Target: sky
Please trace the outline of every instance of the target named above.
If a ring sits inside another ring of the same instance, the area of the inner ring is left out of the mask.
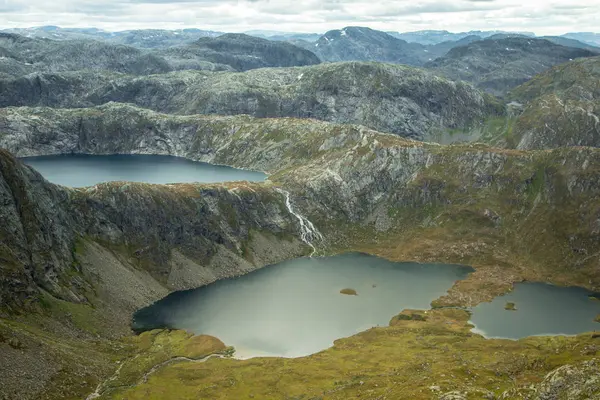
[[[600,31],[600,0],[445,0],[441,1],[421,0],[170,0],[0,0],[0,29],[49,25],[65,27],[95,27],[112,31],[129,29],[156,28],[170,29],[193,28],[229,32],[241,32],[251,30],[265,30],[320,33],[348,26],[366,26],[379,30],[403,32],[428,29],[445,30],[456,32],[472,30],[501,30],[534,32],[539,35],[554,35],[569,32]]]

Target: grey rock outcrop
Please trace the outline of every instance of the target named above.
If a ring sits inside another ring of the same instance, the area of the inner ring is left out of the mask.
[[[535,399],[540,400],[595,400],[600,399],[600,363],[596,360],[592,360],[576,365],[566,365],[559,368],[546,376],[544,380],[539,386]]]

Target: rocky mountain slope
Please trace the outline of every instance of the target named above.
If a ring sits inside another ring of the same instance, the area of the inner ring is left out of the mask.
[[[526,104],[524,111],[515,122],[512,134],[514,138],[514,145],[521,149],[546,149],[570,146],[587,146],[600,147],[600,57],[595,57],[578,60],[555,67],[548,71],[537,76],[530,81],[512,91],[510,97],[519,102]]]
[[[457,47],[449,51],[445,56],[424,65],[453,79],[459,79],[471,82],[477,86],[493,94],[501,96],[511,89],[532,78],[537,74],[545,71],[555,65],[567,62],[577,58],[597,56],[597,52],[584,49],[564,47],[542,39],[516,37],[504,38],[506,39],[476,41],[466,46]]]
[[[423,70],[408,67],[370,63],[339,63],[300,68],[255,70],[244,73],[214,73],[189,71],[141,77],[104,74],[80,73],[33,75],[17,79],[0,81],[0,106],[15,106],[87,107],[112,101],[129,103],[162,112],[182,114],[222,114],[226,115],[247,114],[259,117],[291,117],[312,118],[341,123],[359,123],[378,130],[423,140],[450,129],[456,129],[476,124],[491,114],[503,115],[503,106],[494,99],[464,83],[450,81]]]
[[[59,299],[77,303],[89,300],[91,283],[82,278],[82,271],[76,255],[77,249],[87,249],[85,240],[96,242],[96,257],[112,248],[126,258],[112,272],[126,276],[134,282],[147,285],[140,293],[131,291],[129,300],[115,294],[114,300],[123,302],[110,312],[117,314],[127,311],[132,312],[143,303],[153,300],[151,295],[143,295],[147,290],[162,286],[170,290],[196,287],[221,278],[240,274],[304,252],[302,244],[292,237],[298,222],[287,210],[283,196],[271,189],[255,190],[247,185],[219,185],[207,186],[191,185],[159,186],[128,184],[106,184],[83,190],[76,190],[50,185],[36,172],[24,166],[4,152],[2,156],[2,188],[3,208],[1,297],[3,311],[15,312],[30,307],[32,296],[39,296],[41,290]],[[116,284],[116,276],[106,276],[107,271],[94,271],[100,278]],[[131,266],[144,269],[146,276],[132,275]],[[144,217],[151,209],[154,216],[150,221]],[[92,253],[86,262],[97,263]],[[276,243],[272,250],[266,251],[267,247]],[[126,323],[127,315],[119,324]],[[101,290],[115,290],[105,287]]]

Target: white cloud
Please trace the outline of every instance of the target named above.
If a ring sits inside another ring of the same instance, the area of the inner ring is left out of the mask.
[[[350,25],[365,25],[376,29],[400,31],[427,29],[445,29],[453,31],[501,29],[534,31],[539,34],[559,34],[571,31],[595,31],[600,17],[600,0],[531,0],[527,2],[520,0],[447,0],[443,1],[385,0],[309,0],[305,1],[291,0],[107,0],[100,2],[96,0],[0,0],[0,28],[58,25],[65,27],[76,27],[93,26],[110,30],[120,30],[142,28],[196,28],[235,32],[255,29],[306,32],[322,32]]]

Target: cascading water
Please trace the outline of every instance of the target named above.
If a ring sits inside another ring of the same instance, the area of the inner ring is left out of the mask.
[[[289,212],[297,218],[300,224],[301,240],[311,247],[313,250],[310,256],[312,257],[316,251],[316,249],[312,242],[316,240],[323,241],[323,236],[308,219],[294,211],[294,209],[291,203],[290,193],[289,192],[279,188],[276,188],[277,191],[285,196],[285,200],[286,206]]]

